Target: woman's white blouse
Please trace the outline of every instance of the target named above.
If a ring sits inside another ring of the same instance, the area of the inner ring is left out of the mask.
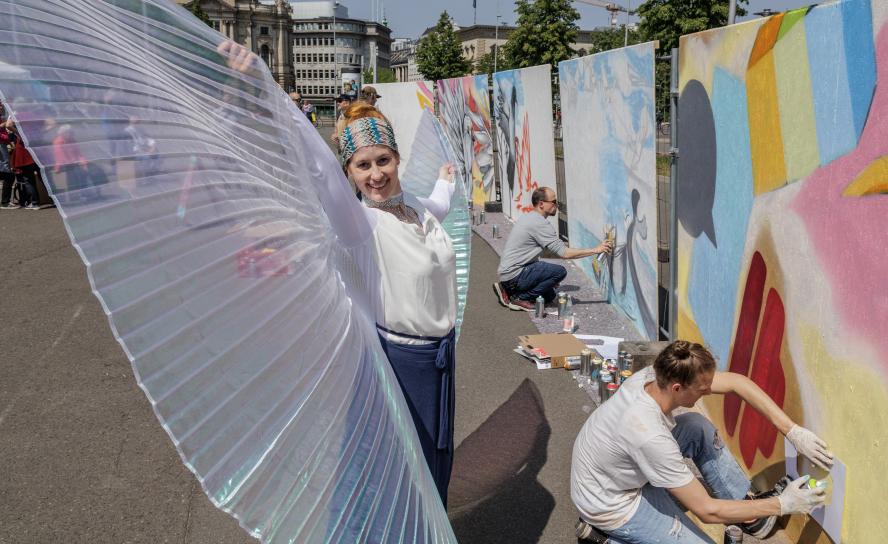
[[[392,331],[414,335],[436,337],[445,336],[455,325],[457,306],[455,256],[450,238],[435,215],[447,216],[453,184],[440,179],[429,199],[416,198],[408,193],[404,194],[405,204],[415,209],[424,227],[399,221],[393,214],[368,207],[376,222],[373,234],[375,249],[374,254],[380,277],[383,306],[380,324]],[[402,338],[389,335],[395,341],[404,342]]]

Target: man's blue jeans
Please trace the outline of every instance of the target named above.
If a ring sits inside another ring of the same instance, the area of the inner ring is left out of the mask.
[[[724,445],[712,423],[699,413],[687,413],[675,417],[676,425],[672,433],[678,443],[683,456],[693,459],[707,485],[712,491],[715,498],[739,500],[744,498],[749,490],[750,483],[732,455]],[[616,530],[609,532],[610,541],[616,544],[650,544],[654,543],[713,544],[712,540],[689,519],[682,507],[667,489],[654,487],[649,484],[642,487],[642,497],[637,511],[628,522]]]
[[[547,304],[556,298],[555,288],[567,275],[566,269],[562,266],[540,261],[535,261],[525,266],[518,276],[502,283],[509,296],[529,301],[535,301],[538,296],[543,296]]]

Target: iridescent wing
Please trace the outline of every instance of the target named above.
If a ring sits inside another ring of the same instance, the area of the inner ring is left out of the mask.
[[[469,193],[455,154],[440,123],[429,110],[423,110],[422,116],[411,144],[410,157],[401,179],[403,188],[414,195],[425,196],[431,192],[438,178],[439,168],[444,164],[449,163],[457,166],[454,180],[456,188],[451,200],[450,210],[442,225],[451,239],[456,257],[458,309],[456,323],[457,336],[460,330],[467,298],[472,235],[470,215],[468,208]]]
[[[269,542],[456,542],[422,454],[407,407],[379,344],[373,324],[376,283],[368,241],[373,227],[349,191],[339,166],[322,139],[261,66],[235,72],[226,65],[235,61],[217,48],[224,38],[177,6],[160,0],[0,0],[0,92],[21,134],[38,163],[116,337],[132,363],[135,376],[184,461],[215,505],[234,516],[250,534]]]

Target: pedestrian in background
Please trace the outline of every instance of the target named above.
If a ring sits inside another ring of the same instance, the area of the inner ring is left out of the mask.
[[[10,149],[14,143],[13,137],[7,130],[5,126],[6,117],[4,107],[0,103],[0,181],[2,181],[2,196],[0,196],[0,209],[16,209],[22,207],[17,203],[11,203],[13,184],[15,180],[15,175],[10,164]]]
[[[378,98],[381,98],[381,95],[379,95],[375,88],[371,86],[366,86],[362,88],[360,95],[362,100],[366,102],[375,107]]]
[[[26,209],[39,210],[39,205],[37,193],[37,188],[39,169],[23,142],[17,135],[14,121],[10,118],[5,123],[5,128],[8,133],[14,136],[15,142],[9,161],[10,166],[15,173],[16,182],[20,191],[20,205]]]

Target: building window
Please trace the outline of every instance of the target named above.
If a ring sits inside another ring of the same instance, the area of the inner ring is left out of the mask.
[[[271,57],[270,50],[267,44],[263,44],[260,48],[260,56],[265,63],[269,66],[271,65]]]
[[[265,26],[260,26],[260,35],[264,36],[268,36],[269,34],[269,27]]]

